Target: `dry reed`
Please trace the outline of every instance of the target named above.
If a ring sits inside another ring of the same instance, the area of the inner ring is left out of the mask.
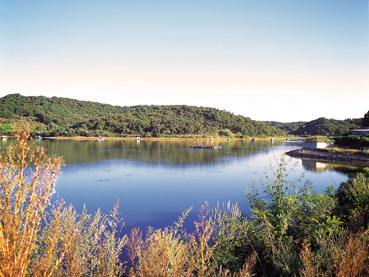
[[[124,271],[119,257],[126,240],[126,236],[120,237],[118,230],[120,222],[118,215],[119,199],[109,215],[104,215],[98,210],[94,216],[88,215],[85,209],[78,215],[72,206],[63,209],[63,202],[56,203],[48,213],[46,211],[54,191],[55,184],[63,164],[62,158],[54,156],[46,157],[46,150],[41,147],[34,147],[28,142],[30,135],[27,126],[23,126],[16,134],[16,144],[8,146],[5,152],[0,152],[0,276],[120,276]]]
[[[368,232],[364,233],[359,233],[355,234],[351,233],[348,238],[347,243],[343,247],[339,248],[335,248],[332,254],[332,259],[335,265],[336,269],[336,276],[340,277],[349,276],[355,277],[356,276],[363,276],[368,274],[369,244]]]
[[[60,173],[60,169],[63,163],[62,158],[54,156],[47,158],[45,149],[41,147],[32,148],[27,142],[31,135],[26,127],[16,132],[16,144],[8,146],[5,152],[0,153],[0,269],[0,276],[25,276],[32,258],[32,254],[37,239],[37,235],[41,228],[41,221],[45,213],[45,209],[50,203],[50,199],[54,192],[54,187]],[[46,273],[52,273],[55,263],[47,264],[51,259],[52,251],[48,251],[43,258],[38,260],[34,267]],[[52,246],[55,242],[55,237],[50,237],[47,243]],[[60,258],[63,253],[59,253]]]
[[[315,261],[315,257],[311,250],[310,245],[310,244],[305,241],[302,245],[302,248],[300,256],[302,261],[303,267],[300,271],[301,276],[310,277],[312,277],[319,276],[317,266]]]

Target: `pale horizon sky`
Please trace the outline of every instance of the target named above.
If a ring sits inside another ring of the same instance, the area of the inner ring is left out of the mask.
[[[340,119],[363,117],[369,109],[369,43],[368,0],[203,0],[197,1],[165,0],[114,0],[98,1],[94,0],[12,1],[0,0],[0,97],[14,93],[29,96],[65,97],[122,106],[145,105],[188,105],[212,107],[260,120],[288,122],[313,120],[322,117]]]

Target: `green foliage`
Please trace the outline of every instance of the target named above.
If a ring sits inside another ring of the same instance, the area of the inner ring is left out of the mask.
[[[264,123],[266,123],[272,126],[279,128],[283,130],[288,134],[295,134],[295,131],[300,127],[307,123],[302,121],[294,122],[288,122],[288,123],[273,121],[264,121]],[[297,135],[301,135],[303,134],[299,134]]]
[[[267,271],[274,275],[293,276],[301,266],[301,262],[298,251],[296,251],[303,240],[315,241],[315,234],[325,228],[323,223],[330,222],[329,218],[334,203],[334,199],[331,188],[324,194],[319,194],[312,192],[309,183],[302,184],[302,177],[290,182],[287,178],[294,169],[287,169],[287,161],[285,156],[282,156],[280,160],[277,160],[278,166],[275,171],[272,166],[269,169],[272,174],[265,173],[265,178],[261,181],[262,193],[258,190],[253,192],[248,192],[248,196],[252,211],[252,216],[257,227],[260,231],[257,233],[258,237],[258,241],[264,251],[263,256]],[[300,188],[295,185],[300,183]]]
[[[346,221],[353,219],[360,220],[359,224],[366,228],[369,221],[369,168],[366,168],[364,172],[357,175],[355,179],[348,180],[347,182],[342,182],[337,190],[337,204],[336,210],[337,214],[346,219]]]
[[[13,129],[13,126],[9,124],[4,123],[0,123],[0,135],[6,135],[10,133]]]
[[[362,126],[365,127],[369,127],[369,110],[364,116],[362,123]]]
[[[180,135],[201,135],[206,134],[217,135],[219,130],[229,129],[228,136],[232,133],[239,133],[245,136],[263,137],[274,136],[285,136],[285,132],[267,124],[254,121],[249,118],[212,108],[198,107],[182,105],[168,106],[144,106],[122,107],[56,97],[49,98],[43,97],[26,97],[16,94],[0,98],[0,117],[9,118],[30,117],[46,126],[43,132],[45,136],[64,136],[135,135],[159,137],[166,137]]]
[[[235,137],[233,133],[228,129],[224,129],[220,131],[219,132],[219,136],[223,136],[233,138]]]
[[[343,146],[356,149],[363,147],[369,147],[369,135],[362,136],[358,135],[349,135],[347,136],[342,136],[334,138],[335,144],[340,145],[338,146]]]
[[[355,129],[360,127],[362,123],[362,119],[347,119],[343,120],[327,119],[323,117],[309,122],[293,122],[289,123],[273,122],[267,122],[272,126],[279,128],[283,130],[287,133],[292,135],[301,136],[334,136],[341,135],[348,132],[352,129]]]
[[[328,144],[328,145],[332,143],[332,140],[328,139],[330,138],[319,136],[313,136],[315,137],[311,137],[305,138],[305,142],[318,143],[324,142]]]
[[[226,206],[220,207],[218,202],[218,204],[212,213],[211,218],[214,226],[216,226],[214,233],[214,240],[217,244],[213,253],[213,257],[216,264],[220,264],[224,268],[232,272],[238,272],[243,266],[246,259],[251,256],[255,251],[254,245],[251,243],[256,241],[254,233],[258,230],[253,222],[242,216],[241,212],[237,205],[231,205],[229,201]]]

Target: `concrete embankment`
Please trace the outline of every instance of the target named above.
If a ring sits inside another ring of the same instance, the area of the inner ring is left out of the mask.
[[[335,153],[322,150],[314,149],[296,149],[298,150],[293,150],[286,153],[289,156],[298,158],[316,160],[316,161],[331,162],[339,163],[352,164],[363,166],[369,166],[369,156],[362,153],[352,153],[348,154],[344,153]]]

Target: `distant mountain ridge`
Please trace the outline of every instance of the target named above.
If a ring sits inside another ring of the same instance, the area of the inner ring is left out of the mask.
[[[304,122],[300,121],[296,122],[284,123],[273,121],[263,121],[263,122],[275,127],[279,128],[285,131],[287,134],[299,136],[305,136],[312,135],[310,136],[322,135],[326,136],[341,135],[348,132],[353,129],[360,128],[362,125],[362,118],[354,119],[347,119],[343,120],[329,119],[323,117],[316,119],[309,122]]]
[[[282,137],[286,135],[284,131],[268,124],[252,120],[248,117],[233,114],[220,109],[182,105],[168,105],[164,106],[150,105],[126,107],[114,106],[95,102],[75,100],[70,98],[35,96],[23,96],[19,94],[11,94],[0,98],[0,117],[5,120],[17,120],[21,117],[25,117],[33,123],[34,128],[33,132],[49,136],[129,136],[138,135],[146,137],[166,137],[182,135],[204,135],[215,136],[222,135],[231,136],[235,134],[240,137]],[[6,132],[0,127],[0,131]]]

